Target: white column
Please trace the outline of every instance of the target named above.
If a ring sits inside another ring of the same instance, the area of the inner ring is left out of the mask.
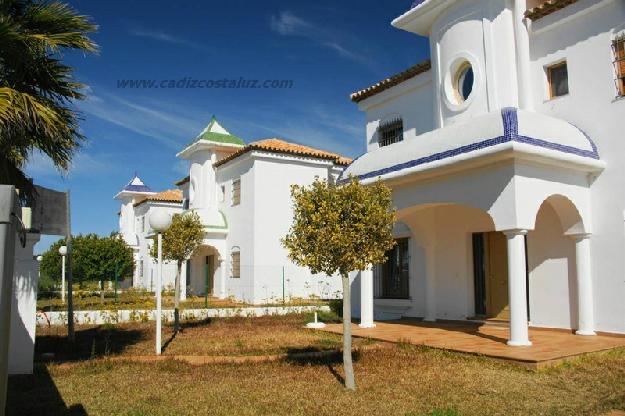
[[[530,80],[530,61],[529,38],[528,28],[525,23],[525,19],[524,14],[527,9],[527,0],[514,0],[513,23],[515,41],[518,94],[518,106],[522,109],[532,109]]]
[[[219,299],[226,299],[227,295],[226,285],[227,277],[227,262],[222,257],[219,261],[218,259],[220,266],[220,280]]]
[[[441,104],[442,100],[441,93],[441,84],[442,84],[440,72],[440,46],[437,40],[435,42],[433,35],[430,39],[430,49],[432,54],[431,59],[431,64],[435,88],[434,86],[435,95],[433,104],[434,120],[434,127],[435,129],[443,127]]]
[[[365,270],[359,271],[360,277],[361,303],[360,320],[359,328],[373,328],[377,325],[374,324],[374,314],[373,271],[371,267],[370,267]]]
[[[508,276],[508,280],[510,319],[510,338],[507,343],[509,346],[528,346],[533,344],[529,341],[528,330],[527,309],[526,286],[526,258],[524,237],[528,230],[517,229],[513,230],[503,231],[507,238]]]
[[[424,321],[429,321],[431,322],[436,321],[436,246],[434,242],[434,238],[431,238],[426,249],[426,285],[425,292],[426,296],[425,303],[425,312]]]
[[[594,331],[594,312],[590,249],[590,234],[580,234],[572,236],[575,242],[576,256],[577,289],[578,299],[578,328],[575,334],[582,335],[596,335]]]
[[[157,270],[156,293],[156,338],[155,343],[156,355],[160,355],[162,347],[161,338],[161,321],[162,299],[161,300],[162,283],[162,233],[159,232],[157,236],[157,246],[158,266]]]
[[[66,263],[66,256],[62,254],[62,274],[61,291],[61,295],[62,303],[65,303],[65,288],[66,284],[65,283]]]
[[[182,267],[180,279],[180,300],[184,302],[187,298],[187,263],[188,260],[182,263]]]

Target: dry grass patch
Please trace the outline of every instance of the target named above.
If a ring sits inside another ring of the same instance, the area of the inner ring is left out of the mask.
[[[342,336],[325,332],[309,330],[302,327],[311,319],[308,315],[293,314],[284,316],[270,316],[254,318],[220,318],[201,321],[184,323],[182,332],[173,337],[173,325],[163,326],[164,355],[262,355],[340,349]],[[37,327],[36,355],[53,352],[57,360],[93,358],[108,355],[150,355],[154,353],[155,327],[154,322],[110,325],[78,326],[76,334],[77,347],[72,353],[66,341],[66,329],[62,327]],[[365,339],[355,339],[355,347],[373,342]]]
[[[91,361],[72,366],[51,365],[39,368],[36,377],[11,377],[9,391],[9,414],[48,415],[59,397],[64,408],[82,409],[89,415],[246,415],[427,415],[600,415],[612,409],[625,409],[625,354],[623,350],[588,355],[569,364],[544,371],[531,372],[489,359],[405,345],[401,347],[365,352],[355,363],[358,392],[348,393],[340,383],[342,372],[340,363],[322,363],[297,364],[281,363],[241,365],[192,366],[173,361],[152,364]]]

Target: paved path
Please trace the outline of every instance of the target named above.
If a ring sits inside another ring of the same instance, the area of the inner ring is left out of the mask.
[[[568,331],[530,328],[530,339],[534,345],[527,347],[511,347],[506,344],[509,332],[507,326],[471,324],[473,323],[446,322],[427,323],[415,320],[397,320],[399,321],[376,322],[376,328],[362,329],[356,325],[352,326],[353,335],[391,342],[402,342],[467,353],[484,355],[495,358],[514,362],[534,369],[559,363],[565,359],[586,353],[602,351],[625,346],[625,336],[577,336]],[[342,334],[342,324],[330,324],[323,330]]]

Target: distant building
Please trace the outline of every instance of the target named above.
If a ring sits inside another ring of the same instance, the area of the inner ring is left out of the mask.
[[[352,95],[352,99],[366,115],[367,153],[357,158],[344,173],[356,175],[365,184],[380,178],[393,189],[393,202],[397,209],[396,244],[388,263],[360,276],[363,298],[355,312],[363,315],[364,326],[372,325],[372,304],[377,318],[421,317],[427,320],[448,319],[502,320],[510,323],[509,345],[529,345],[528,326],[573,329],[580,335],[592,335],[597,331],[625,333],[625,230],[624,226],[625,194],[623,123],[625,112],[625,8],[622,0],[479,1],[422,0],[392,22],[394,27],[429,38],[431,59]]]
[[[286,235],[292,221],[290,186],[311,184],[316,176],[333,182],[351,161],[337,154],[277,139],[260,140],[246,145],[242,139],[231,134],[213,117],[209,125],[187,146],[177,156],[189,162],[189,175],[176,183],[179,189],[155,193],[136,177],[115,196],[122,204],[120,215],[120,231],[124,239],[134,249],[136,265],[133,286],[152,289],[156,270],[148,251],[152,244],[148,218],[150,210],[158,207],[174,213],[193,211],[199,215],[205,227],[204,243],[185,264],[182,278],[189,294],[203,295],[207,292],[220,298],[230,297],[255,304],[314,296],[333,299],[340,293],[341,284],[339,276],[312,275],[306,268],[296,267],[287,257],[287,250],[281,246],[280,239]],[[173,286],[176,265],[169,264],[164,266],[164,286]]]

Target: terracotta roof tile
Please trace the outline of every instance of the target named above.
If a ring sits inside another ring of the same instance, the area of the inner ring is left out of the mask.
[[[527,10],[525,13],[525,17],[530,19],[534,21],[553,13],[568,6],[577,2],[579,0],[548,0],[537,6]]]
[[[178,203],[182,202],[183,198],[182,190],[178,189],[172,189],[170,190],[166,190],[146,197],[136,202],[133,206],[136,206],[148,201],[167,202]]]
[[[275,138],[270,138],[251,143],[240,150],[225,158],[215,163],[215,168],[228,162],[243,154],[253,150],[258,150],[270,152],[296,155],[330,160],[339,165],[348,165],[352,160],[338,154],[298,144],[287,142],[283,140]]]
[[[402,72],[385,79],[371,86],[356,92],[352,93],[350,97],[352,101],[359,102],[363,100],[399,84],[422,73],[429,71],[431,68],[431,63],[430,59],[413,66]]]

